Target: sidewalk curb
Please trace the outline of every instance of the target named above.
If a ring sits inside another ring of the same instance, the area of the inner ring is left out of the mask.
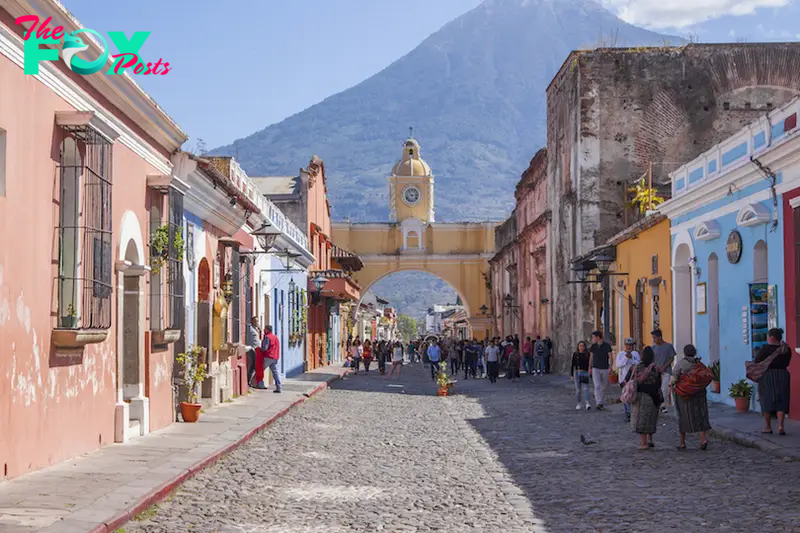
[[[747,447],[759,450],[765,453],[784,460],[793,461],[800,461],[800,452],[792,449],[782,447],[765,439],[760,438],[737,430],[718,426],[711,429],[708,434],[713,437]],[[677,422],[677,416],[671,409],[667,414],[667,418]]]
[[[91,529],[88,533],[113,533],[149,507],[162,501],[171,493],[198,473],[245,444],[255,436],[294,409],[328,388],[331,383],[341,379],[349,373],[349,368],[331,377],[316,387],[309,393],[300,398],[256,427],[243,435],[237,440],[196,463],[172,479],[157,487],[134,503],[126,510],[118,514],[106,522]]]

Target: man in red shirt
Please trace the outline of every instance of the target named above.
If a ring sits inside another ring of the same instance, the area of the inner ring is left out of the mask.
[[[271,326],[267,325],[264,329],[264,338],[262,342],[262,348],[258,353],[260,361],[256,362],[256,379],[258,383],[256,388],[261,389],[266,389],[264,382],[264,371],[266,367],[270,368],[276,388],[273,393],[281,393],[281,382],[278,367],[278,363],[280,356],[280,345],[278,337],[274,334]]]

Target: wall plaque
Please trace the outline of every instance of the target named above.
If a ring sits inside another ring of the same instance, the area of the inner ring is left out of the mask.
[[[729,262],[736,265],[740,260],[742,253],[742,239],[740,234],[737,230],[733,230],[729,235],[726,245],[726,251]]]

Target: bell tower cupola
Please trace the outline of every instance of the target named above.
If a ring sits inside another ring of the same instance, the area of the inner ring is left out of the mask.
[[[410,136],[403,144],[401,158],[394,166],[389,176],[390,198],[390,217],[393,222],[401,222],[409,218],[415,218],[426,224],[434,222],[434,178],[429,165],[420,157],[420,146],[417,140]]]

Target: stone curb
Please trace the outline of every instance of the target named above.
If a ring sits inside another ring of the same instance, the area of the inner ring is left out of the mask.
[[[149,507],[162,501],[181,485],[201,471],[243,445],[293,409],[328,388],[331,383],[342,378],[351,371],[346,370],[336,375],[331,377],[316,387],[311,393],[305,394],[300,398],[253,429],[244,434],[240,438],[199,461],[172,479],[155,488],[125,510],[104,523],[93,528],[86,533],[113,533]]]
[[[800,461],[800,451],[790,448],[785,448],[778,445],[765,439],[760,438],[744,432],[722,426],[713,427],[708,433],[713,437],[747,447],[757,449],[763,452],[785,460],[794,461]],[[677,421],[677,416],[671,408],[666,415],[670,420]]]

